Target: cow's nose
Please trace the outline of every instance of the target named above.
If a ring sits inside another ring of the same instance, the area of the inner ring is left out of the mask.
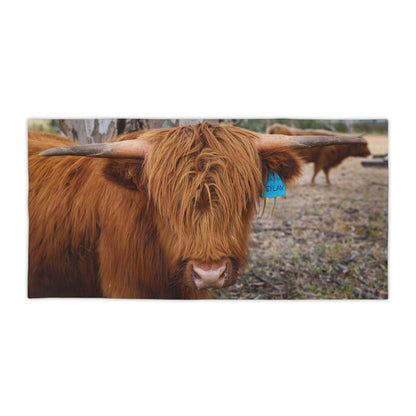
[[[197,289],[216,288],[221,288],[227,283],[228,279],[228,270],[226,261],[222,262],[213,264],[200,264],[193,262],[192,265],[192,279]]]

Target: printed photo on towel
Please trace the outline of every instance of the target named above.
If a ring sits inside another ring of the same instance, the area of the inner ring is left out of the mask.
[[[29,233],[28,298],[61,297],[168,299],[388,299],[387,251],[388,209],[388,120],[222,119],[29,119],[28,123],[29,165]]]

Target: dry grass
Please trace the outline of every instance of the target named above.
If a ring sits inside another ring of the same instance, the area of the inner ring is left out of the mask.
[[[269,203],[263,216],[256,219],[253,226],[251,256],[248,265],[241,271],[238,283],[232,287],[215,292],[215,298],[254,299],[382,299],[388,298],[387,261],[388,200],[388,170],[384,168],[364,168],[361,164],[361,158],[349,158],[329,173],[333,186],[327,186],[322,172],[318,174],[315,187],[310,185],[313,168],[313,164],[305,165],[305,173],[301,180],[287,192],[287,196],[278,198],[273,210],[273,202]],[[367,135],[372,154],[387,154],[387,136]]]

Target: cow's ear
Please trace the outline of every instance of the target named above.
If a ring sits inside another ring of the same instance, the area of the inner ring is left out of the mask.
[[[103,172],[106,179],[126,188],[134,190],[140,189],[141,182],[143,159],[108,159],[104,167]]]
[[[302,164],[300,159],[294,150],[290,150],[285,146],[280,148],[279,147],[271,149],[260,150],[259,154],[262,164],[262,169],[263,179],[266,179],[268,172],[276,172],[287,185],[302,175]]]

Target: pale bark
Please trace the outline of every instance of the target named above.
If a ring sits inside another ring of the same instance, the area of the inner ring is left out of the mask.
[[[61,119],[57,121],[57,125],[64,135],[76,141],[84,144],[95,143],[101,143],[109,140],[119,135],[141,130],[161,128],[168,128],[182,126],[188,124],[192,124],[204,121],[209,121],[215,123],[220,120],[214,119],[126,119]]]
[[[90,143],[100,143],[111,139],[117,135],[116,119],[61,119],[57,120],[59,129],[63,132],[63,134],[76,141],[87,144]]]

